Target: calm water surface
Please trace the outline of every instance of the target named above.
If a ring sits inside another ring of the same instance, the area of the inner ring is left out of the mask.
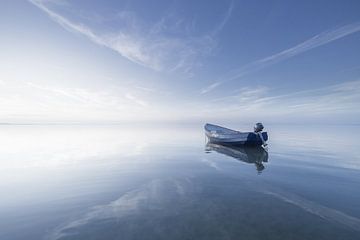
[[[260,149],[250,148],[228,148],[212,144],[206,144],[202,126],[175,128],[135,128],[115,126],[0,126],[0,240],[25,239],[29,240],[50,239],[142,239],[291,239],[360,239],[360,145],[357,138],[360,133],[360,126],[330,126],[326,127],[284,126],[268,126],[270,148],[268,154]],[[235,126],[241,130],[247,127]]]

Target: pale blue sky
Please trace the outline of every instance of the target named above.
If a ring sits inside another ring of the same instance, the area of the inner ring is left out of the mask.
[[[344,122],[359,123],[360,115],[360,1],[166,1],[133,1],[4,0],[0,9],[0,122],[100,122],[127,121],[200,121],[228,122],[235,121],[292,122]]]

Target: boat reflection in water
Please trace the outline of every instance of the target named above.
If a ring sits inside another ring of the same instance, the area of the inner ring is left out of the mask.
[[[231,157],[246,163],[254,163],[259,174],[260,173],[265,169],[264,162],[268,162],[268,153],[261,147],[238,146],[224,145],[217,144],[208,142],[206,145],[206,152],[216,151],[217,152]]]

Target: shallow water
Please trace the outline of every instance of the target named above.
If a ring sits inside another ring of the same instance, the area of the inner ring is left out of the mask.
[[[24,125],[20,126],[0,126],[0,239],[161,239],[360,239],[360,145],[357,141],[360,131],[360,126],[328,126],[324,127],[298,126],[269,126],[270,147],[268,155],[258,149],[231,149],[205,143],[202,126],[190,127],[135,128],[116,126],[54,126]],[[245,126],[233,126],[245,130]]]

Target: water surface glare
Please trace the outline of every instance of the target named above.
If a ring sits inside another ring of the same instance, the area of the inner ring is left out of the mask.
[[[53,240],[88,239],[168,239],[315,239],[360,239],[360,145],[356,138],[360,133],[360,126],[329,126],[325,127],[293,126],[268,126],[270,148],[268,153],[256,148],[234,148],[206,143],[202,127],[164,127],[160,128],[109,126],[42,126],[38,125],[4,126],[0,127],[0,240],[26,239],[30,240],[49,239]],[[243,125],[236,128],[247,129]]]

